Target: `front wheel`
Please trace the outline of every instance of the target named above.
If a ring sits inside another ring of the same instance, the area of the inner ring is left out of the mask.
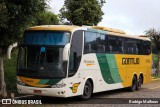
[[[81,95],[81,99],[83,100],[87,100],[91,98],[93,88],[92,90],[92,86],[90,80],[89,82],[88,80],[85,84],[84,88],[83,95]]]

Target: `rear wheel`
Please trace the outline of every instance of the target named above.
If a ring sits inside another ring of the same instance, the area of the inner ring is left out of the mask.
[[[83,95],[81,95],[81,99],[83,100],[87,100],[91,98],[93,88],[90,81],[87,81],[85,84],[84,88]]]
[[[137,82],[136,90],[140,90],[141,89],[142,81],[142,76],[140,76]]]
[[[136,90],[137,84],[137,78],[134,76],[132,80],[132,86],[130,87],[130,91],[133,92]]]

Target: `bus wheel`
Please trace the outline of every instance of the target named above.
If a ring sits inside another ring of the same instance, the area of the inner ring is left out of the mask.
[[[132,80],[132,86],[130,87],[130,91],[133,92],[136,90],[137,84],[137,80],[135,76],[134,76]]]
[[[83,100],[87,100],[91,98],[92,92],[92,87],[91,82],[87,80],[87,82],[85,84],[84,88],[83,95],[81,95],[81,99]]]
[[[137,83],[136,90],[140,90],[142,83],[142,76],[140,76]]]

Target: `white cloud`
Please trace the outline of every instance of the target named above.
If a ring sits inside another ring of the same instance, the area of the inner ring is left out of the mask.
[[[130,34],[143,34],[145,30],[147,30],[152,27],[159,28],[160,24],[159,20],[160,18],[160,7],[159,9],[160,0],[106,0],[106,4],[104,5],[102,9],[105,15],[103,16],[103,20],[97,25],[109,27],[122,29],[123,30]],[[50,4],[51,7],[54,13],[59,14],[59,9],[63,6],[64,2],[64,0],[60,0],[56,1],[57,0],[52,0]]]
[[[116,27],[124,30],[128,33],[135,34],[143,34],[145,30],[146,30],[153,27],[157,28],[159,26],[158,19],[160,19],[160,9],[158,8],[160,3],[160,1],[158,0],[108,0],[106,4],[104,5],[103,10],[105,14],[101,23],[98,24],[100,25],[112,27]],[[106,18],[109,17],[108,19]]]

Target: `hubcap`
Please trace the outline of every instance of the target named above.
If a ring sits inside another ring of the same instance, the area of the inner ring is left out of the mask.
[[[84,95],[86,96],[90,93],[90,89],[88,85],[86,85],[84,89]]]
[[[135,90],[136,86],[136,80],[134,80],[133,83],[133,87]]]
[[[138,83],[138,87],[141,88],[141,78],[140,78]]]

